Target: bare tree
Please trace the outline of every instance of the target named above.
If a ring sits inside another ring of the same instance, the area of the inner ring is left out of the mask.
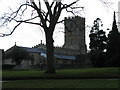
[[[82,8],[84,7],[73,7],[73,5],[74,5],[80,0],[76,0],[70,1],[72,3],[67,4],[63,4],[64,0],[51,0],[51,2],[47,0],[37,0],[39,1],[29,0],[31,1],[26,0],[25,3],[21,4],[16,11],[14,11],[11,9],[9,9],[13,12],[9,13],[5,13],[2,17],[1,20],[3,20],[3,21],[2,25],[4,26],[9,25],[7,24],[13,22],[11,21],[17,22],[17,25],[13,28],[11,32],[7,34],[1,33],[0,32],[0,36],[8,36],[12,34],[16,29],[19,26],[23,23],[26,23],[40,26],[41,27],[42,27],[45,33],[46,41],[47,58],[47,73],[55,73],[54,62],[54,55],[53,57],[54,53],[53,42],[54,42],[53,37],[53,33],[55,29],[56,24],[59,23],[63,22],[64,20],[59,21],[59,18],[63,10],[67,10],[66,11],[71,13],[74,14],[73,11],[73,9]],[[31,11],[30,18],[27,18],[23,19],[24,15],[27,10],[29,10],[30,7]],[[45,8],[42,7],[42,5],[44,2]],[[38,21],[39,19],[39,22],[35,22],[36,20]],[[101,0],[99,1],[103,1],[104,0]],[[104,3],[106,2],[102,2]]]
[[[74,13],[72,11],[68,10],[68,8],[73,9],[80,8],[78,7],[71,7],[75,4],[80,0],[75,0],[68,4],[63,4],[62,2],[64,1],[60,0],[54,0],[51,2],[47,0],[38,0],[38,2],[37,2],[33,0],[29,0],[31,1],[26,0],[26,3],[20,5],[18,9],[16,11],[12,11],[12,8],[11,10],[12,12],[11,13],[7,13],[3,15],[1,19],[4,20],[2,24],[2,25],[6,26],[9,23],[13,21],[17,22],[17,24],[9,34],[3,34],[2,32],[1,36],[8,36],[12,34],[16,29],[19,26],[23,23],[34,24],[34,25],[38,25],[44,29],[46,40],[47,59],[47,73],[55,73],[54,62],[54,50],[53,41],[54,43],[53,37],[53,33],[55,29],[55,27],[57,23],[60,23],[64,20],[58,21],[62,11],[65,10],[68,12]],[[26,19],[21,18],[23,17],[25,12],[28,8],[32,8],[31,17],[32,18]],[[42,9],[41,4],[44,4],[40,2],[44,2],[44,3],[46,7],[46,11]],[[39,22],[35,22],[38,17]],[[36,15],[33,15],[34,14]]]

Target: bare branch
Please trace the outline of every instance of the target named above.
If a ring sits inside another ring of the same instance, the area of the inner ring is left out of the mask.
[[[63,5],[62,9],[64,9],[69,7],[73,5],[79,1],[80,0],[77,0],[72,3],[68,5],[66,4]]]
[[[43,27],[40,23],[36,23],[27,21],[18,21],[18,22],[31,24],[38,25],[42,27]]]
[[[70,9],[69,11],[67,7],[66,10],[66,11],[71,13],[75,16],[76,16],[74,12],[73,13],[73,8],[72,11]]]
[[[11,35],[16,29],[19,25],[20,27],[20,24],[23,22],[21,22],[17,24],[9,34],[2,34],[0,37],[3,37]]]
[[[11,10],[12,12],[10,15],[9,13],[7,14],[8,13],[4,14],[4,16],[0,19],[4,19],[4,20],[3,24],[5,25],[6,23],[6,25],[11,22],[14,21],[16,21],[18,23],[15,27],[10,34],[4,35],[2,36],[7,36],[12,34],[17,27],[22,23],[26,23],[38,25],[44,28],[52,27],[54,28],[56,24],[65,21],[63,20],[58,22],[58,20],[60,16],[62,10],[65,9],[69,12],[71,12],[66,8],[70,7],[72,9],[70,10],[80,8],[78,7],[71,7],[71,6],[79,1],[80,0],[77,0],[68,5],[66,4],[63,5],[60,0],[59,2],[54,0],[53,0],[51,4],[51,6],[48,1],[49,0],[44,0],[44,2],[48,11],[47,10],[47,14],[44,10],[41,9],[41,2],[42,1],[38,0],[39,4],[39,6],[37,6],[34,0],[29,0],[31,1],[31,5],[30,3],[26,1],[26,3],[21,5],[20,6],[17,10],[18,11],[13,12],[12,8]],[[30,19],[22,20],[22,16],[28,8],[28,6],[34,9],[33,11],[32,9],[31,17]],[[33,22],[31,21],[37,18],[40,18],[40,22],[39,23]],[[37,11],[38,16],[32,17],[34,13],[34,11]],[[47,25],[49,21],[49,26],[47,26]],[[18,16],[20,16],[19,19],[18,21]],[[52,33],[54,30],[53,28]],[[24,10],[23,8],[24,6]]]
[[[40,25],[42,28],[43,26],[39,23],[30,22],[30,21],[35,19],[39,17],[40,16],[37,16],[26,20],[14,20],[17,22],[21,22],[22,24],[22,22],[31,24]]]
[[[50,6],[51,9],[52,7],[54,3],[54,2],[53,0]]]
[[[49,11],[49,9],[47,13],[46,12],[45,21],[47,21],[47,19],[50,23],[50,20],[49,20],[48,19],[49,14],[50,14]],[[49,8],[53,8],[52,7],[54,3],[54,1],[53,1]],[[52,10],[51,12],[50,19],[53,19],[52,18],[51,14],[52,16]]]
[[[39,8],[41,11],[41,4],[40,0],[38,0],[39,2]]]
[[[64,22],[66,20],[60,20],[62,21],[58,21],[57,24],[60,23]]]
[[[57,2],[56,4],[57,8],[53,15],[55,17],[54,21],[55,19],[54,23],[56,24],[59,18],[62,11],[61,5],[63,4],[61,2]]]
[[[38,13],[40,20],[41,18],[42,25],[43,27],[47,27],[47,26],[44,19],[42,14],[43,14],[39,8],[37,6],[33,0],[32,5],[33,3],[33,7],[37,12]]]
[[[54,4],[53,2],[50,7],[50,5],[49,5],[48,1],[43,0],[45,1],[44,2],[47,8],[48,12],[48,14],[47,13],[46,18],[45,18],[46,20],[48,15],[49,15],[51,21],[52,17],[52,12],[51,8],[52,4]]]
[[[109,8],[114,9],[110,6],[114,3],[103,0],[98,0],[104,5],[102,6],[107,7],[107,10]]]
[[[10,13],[12,14],[7,13],[3,14],[5,15],[1,17],[1,19],[5,19],[6,20],[2,23],[4,24],[10,22],[17,17],[19,12],[22,8],[24,6],[26,6],[24,10],[23,10],[21,15],[19,13],[20,17],[25,11],[27,8],[27,6],[29,6],[33,8],[35,8],[31,5],[27,4],[24,4],[20,5],[20,6],[17,10],[17,11]],[[12,10],[11,8],[10,10]],[[8,15],[10,16],[7,16]]]
[[[84,7],[69,7],[72,9],[78,9],[79,8],[84,9]]]

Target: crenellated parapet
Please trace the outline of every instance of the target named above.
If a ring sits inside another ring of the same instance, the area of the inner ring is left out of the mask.
[[[34,48],[40,48],[46,50],[46,44],[42,43],[39,44],[33,47]]]
[[[69,17],[65,17],[64,20],[76,19],[79,19],[77,18],[82,19],[86,19],[84,17],[76,16],[73,16]]]

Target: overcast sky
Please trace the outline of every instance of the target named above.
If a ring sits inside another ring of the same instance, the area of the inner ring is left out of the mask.
[[[42,39],[45,44],[45,38],[43,33],[38,26],[31,25],[27,24],[22,24],[21,26],[17,28],[15,32],[10,36],[4,37],[0,37],[0,49],[4,49],[5,50],[13,46],[15,43],[16,42],[18,46],[31,47],[32,47],[40,43],[40,42]],[[86,26],[92,26],[93,22],[96,18],[101,18],[102,21],[104,25],[104,29],[111,28],[111,26],[113,18],[113,13],[114,11],[118,12],[118,8],[117,4],[119,0],[106,0],[104,1],[109,1],[113,2],[110,9],[110,7],[107,7],[109,8],[103,6],[103,4],[98,1],[100,0],[80,0],[78,4],[76,5],[80,6],[84,6],[84,11],[81,11],[79,15],[86,18]],[[9,12],[9,7],[13,8],[13,10],[18,7],[22,0],[0,0],[0,15],[1,15],[5,12]],[[55,45],[58,46],[62,46],[64,43],[64,33],[60,32],[57,31],[63,31],[63,25],[58,25],[56,29],[57,30],[54,35]],[[89,41],[89,37],[88,36],[90,28],[87,27],[86,30],[86,39],[87,45]],[[9,32],[8,29],[2,28],[0,28],[0,33],[3,32],[3,29],[5,32]],[[72,16],[69,14],[65,14],[67,13],[63,12],[61,18],[65,17],[66,16]],[[117,17],[117,14],[116,15]]]

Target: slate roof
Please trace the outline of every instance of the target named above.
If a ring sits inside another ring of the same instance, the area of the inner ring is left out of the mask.
[[[42,49],[38,48],[31,48],[25,47],[21,47],[19,48],[24,48],[27,52],[34,53],[42,53],[41,57],[42,56],[46,58],[46,51]],[[77,58],[74,56],[66,55],[62,55],[56,54],[53,56],[56,58],[70,60],[75,60]]]
[[[60,59],[71,60],[75,60],[77,58],[75,56],[65,55],[61,55],[55,54],[54,57]],[[47,55],[43,53],[39,54],[45,58],[47,57]]]
[[[22,48],[26,50],[27,52],[32,53],[46,53],[46,51],[42,49],[38,48],[32,48],[24,47],[20,47],[18,48]]]
[[[13,46],[13,47],[9,49],[8,51],[7,49],[7,52],[11,50],[10,49],[14,48],[14,47],[21,48],[25,49],[27,52],[32,53],[38,53],[45,58],[47,57],[46,52],[44,49],[36,48],[25,47],[17,46]],[[54,57],[60,59],[71,60],[75,60],[76,58],[76,56],[67,55],[55,54]]]
[[[77,58],[74,56],[65,55],[61,55],[55,54],[54,56],[57,58],[61,59],[74,60]]]

